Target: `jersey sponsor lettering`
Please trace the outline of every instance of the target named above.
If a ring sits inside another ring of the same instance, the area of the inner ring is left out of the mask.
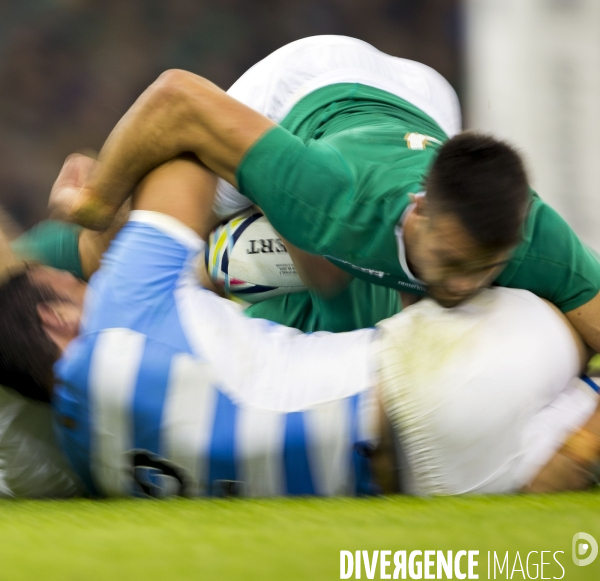
[[[404,281],[397,276],[393,274],[382,271],[361,267],[344,260],[331,256],[326,256],[324,257],[346,269],[352,269],[366,275],[365,277],[375,284],[382,284],[391,288],[400,287],[419,293],[423,293],[426,291],[426,287],[417,283]]]
[[[354,269],[362,272],[381,279],[387,276],[390,276],[389,273],[372,269],[360,267],[349,262],[335,257],[326,255],[325,258],[332,260],[336,262],[342,263]]]

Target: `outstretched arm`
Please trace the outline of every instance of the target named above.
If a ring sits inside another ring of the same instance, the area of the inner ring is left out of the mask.
[[[82,189],[69,211],[73,219],[87,227],[97,229],[106,229],[124,200],[146,174],[163,163],[185,152],[192,152],[201,162],[220,176],[235,185],[235,170],[246,151],[275,123],[234,99],[206,79],[184,71],[172,70],[164,73],[141,95],[113,130],[100,152],[99,161],[86,187]]]

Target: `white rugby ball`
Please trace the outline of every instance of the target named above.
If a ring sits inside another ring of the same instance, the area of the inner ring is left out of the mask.
[[[211,234],[205,252],[205,262],[208,274],[213,284],[223,288],[226,296],[250,303],[254,303],[279,295],[302,291],[306,289],[299,277],[290,256],[280,238],[266,218],[260,211],[250,208],[217,227]]]

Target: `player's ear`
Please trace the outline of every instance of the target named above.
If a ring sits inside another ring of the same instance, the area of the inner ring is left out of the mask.
[[[425,195],[420,195],[410,194],[412,201],[415,205],[415,210],[416,214],[422,217],[428,217],[428,203]]]
[[[408,232],[416,233],[414,232],[424,232],[428,230],[430,222],[429,207],[424,195],[420,195],[410,194],[411,201],[414,206],[412,210],[408,215],[405,222],[405,229],[408,235],[412,235]],[[410,222],[411,227],[408,226]]]

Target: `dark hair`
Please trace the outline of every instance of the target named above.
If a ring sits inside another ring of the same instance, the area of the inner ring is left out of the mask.
[[[519,154],[509,145],[490,136],[471,133],[463,133],[447,141],[440,149],[439,154],[432,166],[426,183],[427,197],[434,212],[439,211],[456,215],[462,224],[477,243],[486,249],[501,250],[518,244],[522,238],[522,227],[530,200],[526,170]]]
[[[50,392],[53,382],[53,365],[60,355],[58,347],[45,333],[37,310],[38,303],[58,299],[57,295],[49,288],[35,284],[29,277],[30,268],[12,277],[0,286],[0,385],[12,388],[22,395],[35,400],[50,402]]]

